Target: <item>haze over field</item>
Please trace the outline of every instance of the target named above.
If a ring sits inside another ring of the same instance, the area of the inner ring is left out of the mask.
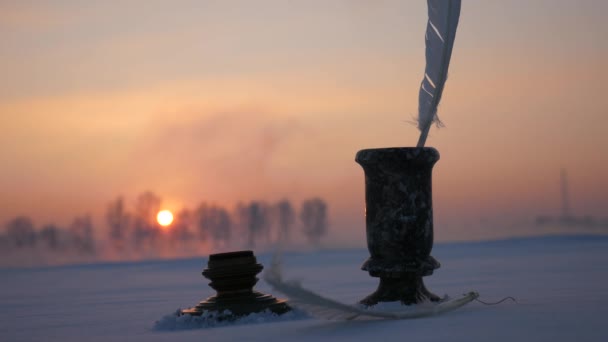
[[[103,217],[107,204],[121,194],[131,207],[139,193],[150,189],[163,198],[163,207],[175,211],[206,201],[230,208],[239,201],[292,199],[296,204],[316,195],[327,200],[331,224],[326,244],[364,246],[363,171],[354,161],[356,150],[375,147],[414,146],[419,132],[410,123],[417,111],[417,97],[424,64],[425,2],[400,1],[139,1],[75,2],[62,0],[50,2],[2,1],[0,9],[0,223],[19,215],[29,215],[39,226],[51,222],[66,226],[75,216],[90,213],[100,235],[107,234]],[[435,237],[439,240],[466,240],[540,233],[527,225],[539,214],[558,214],[560,206],[559,169],[568,169],[573,212],[605,218],[608,205],[608,146],[605,81],[608,77],[607,1],[476,1],[464,1],[448,81],[439,114],[447,128],[432,130],[427,145],[436,147],[442,155],[434,170]]]

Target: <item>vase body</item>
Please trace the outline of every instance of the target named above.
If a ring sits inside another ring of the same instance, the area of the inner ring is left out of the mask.
[[[380,278],[380,285],[377,291],[362,301],[363,304],[372,305],[384,301],[400,301],[405,304],[413,304],[428,300],[438,300],[438,298],[427,290],[422,281],[423,276],[431,275],[440,265],[430,254],[433,246],[432,168],[439,159],[439,153],[433,148],[382,148],[361,150],[357,154],[355,159],[363,168],[365,176],[366,226],[367,243],[370,256],[363,264],[362,269],[369,272],[371,276]]]

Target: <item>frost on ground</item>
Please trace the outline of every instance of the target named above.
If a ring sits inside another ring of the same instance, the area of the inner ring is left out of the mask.
[[[236,325],[255,324],[277,322],[281,322],[309,318],[306,314],[298,310],[293,310],[279,315],[268,310],[258,313],[254,313],[234,319],[226,319],[225,317],[230,316],[231,312],[227,310],[222,312],[212,312],[206,311],[200,316],[195,316],[187,314],[184,315],[180,313],[180,308],[173,313],[165,316],[154,323],[154,329],[167,331],[190,329],[202,329]]]
[[[325,296],[319,293],[303,287],[300,281],[287,280],[283,279],[281,253],[276,253],[273,257],[271,265],[264,274],[264,280],[276,290],[288,296],[290,301],[291,305],[303,310],[313,317],[330,320],[346,320],[391,319],[409,319],[426,317],[441,314],[458,308],[478,298],[479,293],[472,291],[455,300],[449,300],[445,296],[443,301],[436,303],[424,303],[410,306],[411,310],[404,310],[399,312],[375,310],[370,310],[366,307],[362,308],[358,305],[349,305],[334,299]]]
[[[473,302],[455,311],[431,318],[404,320],[327,321],[313,318],[307,319],[294,313],[279,317],[261,314],[241,318],[236,322],[201,321],[197,318],[172,315],[158,320],[178,307],[189,307],[215,293],[199,272],[208,265],[204,258],[112,264],[79,265],[30,269],[0,269],[0,341],[33,341],[90,342],[123,341],[135,342],[196,341],[291,341],[339,341],[358,342],[391,341],[463,342],[476,341],[508,342],[519,341],[593,341],[604,342],[608,333],[608,236],[557,236],[480,242],[435,244],[433,254],[443,266],[424,281],[429,290],[455,298],[471,290],[479,291],[481,300],[494,303],[507,296],[517,297],[517,303],[507,301],[500,305],[488,306]],[[356,303],[377,288],[379,280],[360,270],[361,262],[370,255],[365,248],[347,250],[325,250],[312,252],[284,253],[284,279],[301,278],[302,287],[343,303]],[[289,299],[263,281],[255,285],[258,291]],[[387,311],[404,309],[396,303],[383,303],[373,309]],[[260,253],[257,260],[269,269],[272,255]]]

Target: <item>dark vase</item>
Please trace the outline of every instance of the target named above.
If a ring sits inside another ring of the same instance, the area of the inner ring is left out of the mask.
[[[399,301],[406,305],[414,304],[426,301],[438,301],[440,298],[426,289],[422,277],[430,275],[441,265],[430,255],[433,244],[432,175],[432,168],[439,159],[439,152],[433,148],[383,148],[362,150],[357,153],[355,160],[363,167],[365,176],[366,226],[367,243],[370,256],[362,265],[362,269],[369,272],[370,276],[380,278],[378,289],[360,302],[368,306],[383,302]]]

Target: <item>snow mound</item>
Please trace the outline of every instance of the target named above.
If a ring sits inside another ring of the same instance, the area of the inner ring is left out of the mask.
[[[265,323],[291,321],[309,318],[307,314],[302,311],[295,309],[286,313],[279,315],[268,310],[243,316],[236,319],[228,320],[223,318],[230,315],[230,311],[219,312],[205,312],[200,316],[182,315],[180,308],[173,313],[162,318],[154,323],[154,330],[169,331],[195,329],[203,329],[228,326]]]

